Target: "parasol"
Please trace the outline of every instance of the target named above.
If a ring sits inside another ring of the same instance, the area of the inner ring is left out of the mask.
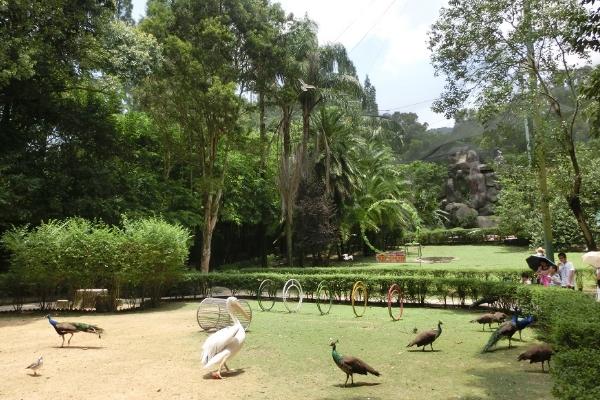
[[[600,268],[600,251],[592,251],[586,253],[582,255],[582,259],[584,263],[589,264],[597,268]]]
[[[544,261],[546,262],[548,266],[555,266],[556,268],[556,264],[549,259],[544,256],[532,255],[525,259],[530,269],[534,270],[532,271],[537,271],[539,267],[541,262]]]

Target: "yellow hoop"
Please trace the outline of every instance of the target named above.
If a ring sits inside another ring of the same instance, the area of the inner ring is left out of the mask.
[[[351,299],[353,311],[356,317],[362,317],[366,311],[368,300],[368,291],[366,285],[361,281],[357,281],[353,286],[351,295]],[[355,306],[357,295],[362,291],[364,298],[364,302],[363,306],[362,313],[358,313]]]

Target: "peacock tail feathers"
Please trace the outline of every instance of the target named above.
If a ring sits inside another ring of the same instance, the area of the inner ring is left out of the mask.
[[[484,347],[481,353],[485,353],[489,351],[500,339],[502,335],[499,329],[495,331],[494,331],[491,336],[490,338]]]
[[[72,325],[74,325],[78,331],[80,331],[89,333],[98,334],[99,338],[101,338],[101,335],[104,334],[104,330],[101,328],[97,326],[85,323],[79,322],[73,322]]]

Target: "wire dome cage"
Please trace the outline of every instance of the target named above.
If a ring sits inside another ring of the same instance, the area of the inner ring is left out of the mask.
[[[206,297],[200,304],[197,310],[197,321],[201,329],[206,331],[211,330],[218,330],[233,324],[233,322],[226,307],[226,299],[222,298]],[[236,310],[233,310],[234,315],[238,318],[241,324],[246,331],[248,330],[252,317],[252,310],[248,302],[242,299],[238,299],[238,301],[247,314],[246,316]]]

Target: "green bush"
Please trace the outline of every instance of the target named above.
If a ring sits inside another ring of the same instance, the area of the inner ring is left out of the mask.
[[[135,221],[125,221],[123,229],[92,222],[77,217],[62,221],[50,221],[32,229],[26,227],[16,228],[2,235],[2,242],[10,254],[10,271],[4,279],[7,295],[13,299],[13,303],[18,309],[27,295],[37,298],[43,310],[58,296],[72,298],[76,289],[96,287],[109,289],[110,308],[114,310],[121,286],[134,288],[133,292],[143,297],[151,297],[151,305],[157,305],[163,289],[171,286],[183,272],[188,250],[189,233],[183,227],[170,225],[159,219],[146,219]]]
[[[122,270],[118,274],[120,278],[141,290],[140,296],[143,300],[148,295],[151,300],[151,306],[157,306],[164,290],[178,282],[184,272],[184,266],[187,260],[190,235],[186,229],[178,225],[171,225],[162,220],[151,218],[134,221],[125,221],[123,229],[124,238],[121,249],[121,254],[124,261]]]
[[[555,376],[553,390],[555,395],[562,399],[598,399],[600,394],[597,383],[597,375],[600,370],[600,339],[597,334],[600,330],[600,303],[595,302],[592,297],[578,291],[574,291],[557,288],[544,288],[527,286],[519,288],[517,296],[524,313],[533,313],[536,317],[536,326],[539,330],[541,339],[552,343],[557,353],[552,371]]]

